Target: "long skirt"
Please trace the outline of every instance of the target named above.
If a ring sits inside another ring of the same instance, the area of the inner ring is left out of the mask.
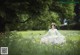
[[[48,36],[42,37],[40,43],[45,43],[46,44],[50,43],[51,44],[61,44],[66,42],[65,37],[63,36],[59,36],[55,35],[57,36]]]

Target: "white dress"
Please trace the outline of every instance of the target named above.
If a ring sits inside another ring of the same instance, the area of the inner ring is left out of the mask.
[[[49,29],[48,33],[43,37],[42,37],[40,42],[42,43],[49,44],[47,43],[56,44],[60,44],[66,42],[65,37],[61,34],[59,33],[57,29],[51,30],[53,29]]]

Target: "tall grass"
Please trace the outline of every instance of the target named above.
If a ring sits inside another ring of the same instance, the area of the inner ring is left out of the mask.
[[[47,32],[43,31],[39,31],[41,32],[37,31],[38,32],[35,31],[31,32],[31,31],[27,32],[15,32],[5,33],[5,35],[1,35],[0,38],[1,39],[0,42],[0,46],[8,46],[9,50],[9,55],[80,55],[80,51],[79,53],[80,49],[80,31],[60,31],[66,38],[67,42],[63,44],[59,45],[55,44],[57,45],[45,44],[40,44],[40,38]]]

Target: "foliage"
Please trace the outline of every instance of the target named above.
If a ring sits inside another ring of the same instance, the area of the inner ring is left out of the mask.
[[[74,8],[75,10],[76,5],[75,7],[76,4],[72,3],[68,3],[68,4],[60,2],[60,1],[64,1],[62,0],[13,0],[15,1],[11,0],[1,0],[0,3],[1,1],[0,10],[0,15],[1,21],[2,21],[4,22],[0,22],[1,27],[2,25],[1,29],[1,30],[5,31],[4,30],[8,31],[11,30],[9,31],[14,30],[21,30],[34,29],[32,30],[39,29],[37,30],[44,29],[49,29],[46,27],[50,25],[49,24],[52,22],[56,22],[58,26],[59,24],[60,26],[60,20],[58,19],[62,19],[63,20],[65,18],[69,20],[71,20],[75,21],[74,19],[75,13]],[[74,2],[74,0],[70,0],[72,1]],[[5,28],[2,28],[3,27],[5,26]],[[69,1],[69,0],[65,0],[68,1]],[[78,4],[77,6],[79,7]],[[76,9],[78,9],[77,7]],[[53,13],[55,14],[52,14]]]

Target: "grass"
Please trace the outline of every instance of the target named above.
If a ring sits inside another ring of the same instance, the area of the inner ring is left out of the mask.
[[[59,30],[59,32],[65,36],[67,38],[71,40],[76,41],[80,40],[80,31],[74,30],[76,31],[72,30]],[[40,31],[19,31],[18,34],[20,34],[25,38],[31,36],[33,36],[35,39],[38,35],[38,37],[41,37],[47,33],[47,31],[42,31],[44,30]]]
[[[48,32],[44,30],[40,30],[42,31],[20,31],[8,33],[5,34],[6,37],[3,38],[1,36],[0,39],[2,38],[3,42],[2,40],[2,43],[4,44],[0,44],[2,46],[8,46],[9,48],[9,55],[80,55],[80,31],[68,30],[59,30],[61,33],[62,34],[66,37],[67,42],[64,44],[59,45],[55,45],[47,44],[49,45],[44,44],[40,44],[40,40],[42,36],[43,37],[44,34]]]

